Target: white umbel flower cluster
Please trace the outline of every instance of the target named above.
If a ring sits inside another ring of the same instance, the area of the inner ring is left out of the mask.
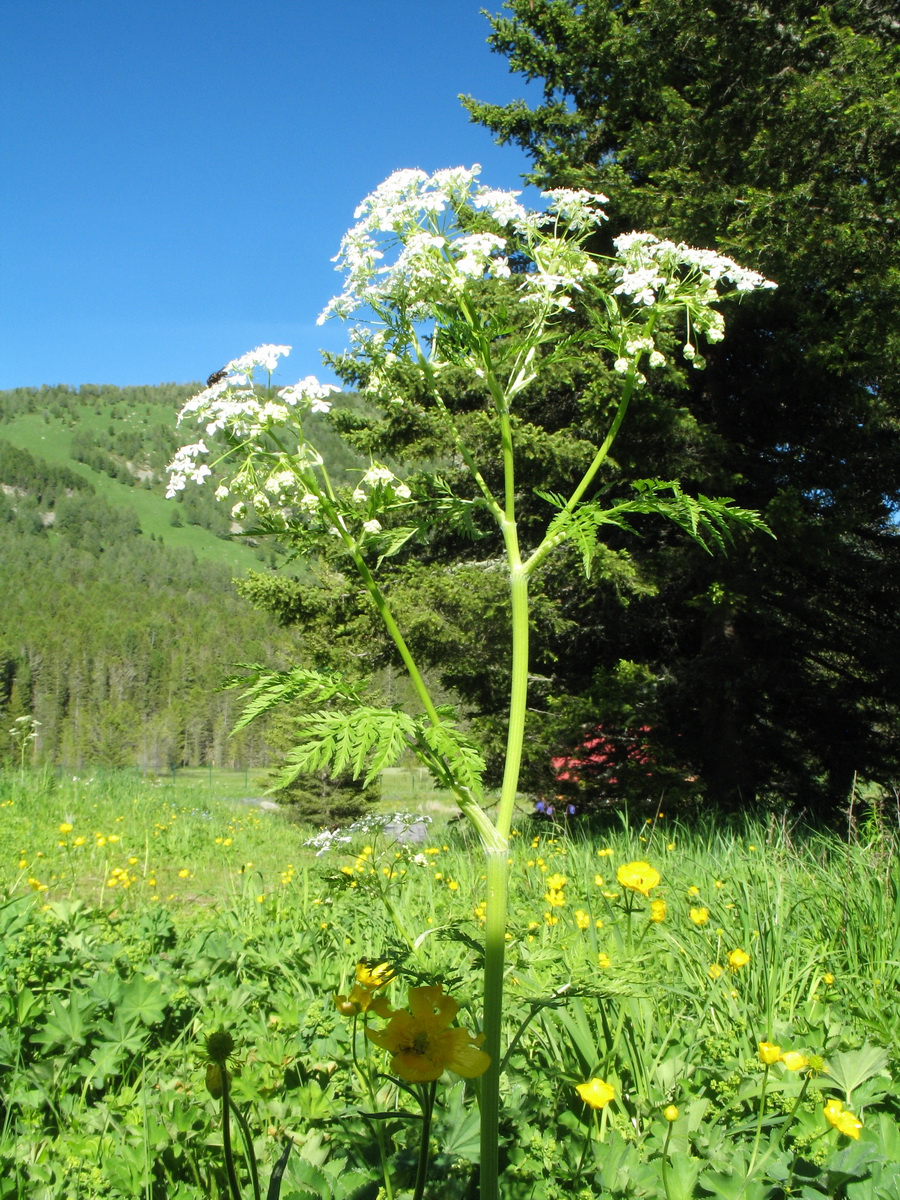
[[[320,324],[333,315],[345,318],[368,309],[382,318],[391,305],[398,305],[415,320],[428,320],[434,302],[464,291],[472,281],[511,278],[509,255],[514,251],[524,251],[534,266],[523,274],[519,286],[521,302],[562,309],[570,307],[569,291],[580,289],[585,278],[597,274],[597,265],[572,236],[573,232],[589,231],[606,218],[599,205],[606,198],[589,192],[558,189],[544,194],[551,200],[547,213],[528,212],[517,200],[520,193],[478,186],[479,165],[468,169],[461,167],[428,175],[422,171],[404,170],[395,173],[362,202],[355,212],[358,223],[344,236],[335,263],[347,275],[344,291],[329,303],[318,319]],[[492,230],[477,230],[477,219],[483,215],[506,232],[505,236]],[[464,208],[472,215],[466,222],[458,218]],[[562,222],[566,236],[556,231]]]
[[[341,390],[334,385],[321,383],[311,375],[271,396],[268,387],[261,396],[256,389],[255,376],[258,371],[265,372],[268,382],[280,359],[290,353],[290,346],[266,344],[230,362],[223,370],[224,377],[188,400],[179,414],[178,423],[192,421],[204,428],[210,438],[220,429],[240,441],[251,442],[277,429],[293,425],[302,411],[327,412],[330,407],[329,396]],[[185,488],[187,482],[201,483],[212,471],[203,460],[210,452],[203,439],[178,450],[168,468],[169,482],[166,494],[169,499]],[[280,494],[287,490],[283,479],[282,486],[268,489]],[[229,492],[220,488],[216,497],[223,498]]]

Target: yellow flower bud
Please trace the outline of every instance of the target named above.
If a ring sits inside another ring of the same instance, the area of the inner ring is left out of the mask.
[[[666,1120],[671,1123],[677,1120],[679,1115],[679,1109],[674,1105],[670,1103],[663,1111],[663,1115]]]
[[[219,1099],[222,1097],[224,1088],[223,1081],[223,1072],[226,1070],[217,1063],[211,1062],[207,1064],[205,1084],[209,1093],[213,1099]]]
[[[760,1061],[766,1065],[772,1065],[781,1059],[781,1047],[765,1041],[758,1043],[758,1049]]]

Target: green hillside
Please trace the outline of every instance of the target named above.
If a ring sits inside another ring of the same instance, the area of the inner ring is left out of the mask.
[[[25,758],[77,768],[87,765],[132,766],[160,770],[183,764],[250,766],[266,763],[269,751],[256,728],[230,739],[238,702],[234,692],[217,690],[236,664],[253,660],[286,666],[301,653],[298,633],[284,630],[237,595],[233,580],[251,569],[266,570],[282,559],[280,548],[233,523],[228,504],[214,501],[215,481],[167,501],[165,466],[186,436],[176,426],[176,412],[197,386],[162,385],[156,388],[64,387],[0,391],[0,761],[22,758],[22,744],[10,733],[25,717],[39,721]],[[357,464],[324,426],[315,434],[339,471]]]

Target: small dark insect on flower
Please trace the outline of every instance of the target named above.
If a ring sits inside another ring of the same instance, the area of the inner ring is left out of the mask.
[[[223,368],[210,375],[207,380],[207,387],[212,387],[221,382],[226,377],[227,371]]]

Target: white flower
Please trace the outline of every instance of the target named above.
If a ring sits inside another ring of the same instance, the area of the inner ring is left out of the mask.
[[[382,528],[381,523],[376,519],[370,519],[363,523],[363,530],[367,533],[378,533]]]
[[[614,368],[617,373],[623,374],[627,373],[631,365],[628,359],[624,357],[620,357],[615,360]]]
[[[551,202],[549,206],[550,211],[555,212],[564,218],[571,229],[576,230],[599,224],[607,218],[606,213],[598,206],[608,202],[608,198],[601,194],[592,193],[585,190],[558,189],[541,192],[543,196],[550,198]]]
[[[265,484],[266,490],[284,500],[286,493],[294,488],[295,484],[295,478],[292,472],[288,471],[282,471],[271,474]]]
[[[202,440],[194,444],[185,446],[177,451],[175,457],[168,466],[169,482],[165,498],[172,498],[180,491],[184,490],[188,479],[200,485],[204,478],[211,474],[210,468],[205,464],[197,465],[197,460],[200,456],[209,453],[205,444]]]
[[[284,345],[265,344],[229,363],[225,369],[230,373],[240,373],[251,376],[255,367],[260,366],[270,373],[275,370],[280,357],[285,357],[290,354],[291,347]]]
[[[518,203],[516,199],[521,193],[517,191],[508,191],[480,187],[475,193],[472,198],[473,207],[477,209],[487,209],[491,217],[499,224],[504,226],[521,221],[527,217],[527,213],[523,206]]]
[[[330,412],[331,405],[327,397],[342,390],[337,386],[332,384],[321,384],[313,375],[308,377],[278,392],[279,397],[289,406],[309,407],[314,412]]]
[[[386,468],[374,465],[364,474],[361,485],[374,486],[380,483],[391,483],[395,477],[392,472]]]
[[[464,276],[481,278],[487,270],[493,269],[496,263],[501,264],[501,273],[509,274],[508,264],[505,258],[495,259],[492,256],[496,250],[504,250],[507,245],[506,239],[490,233],[476,233],[457,238],[453,244],[453,250],[463,252],[455,265],[458,273]]]

